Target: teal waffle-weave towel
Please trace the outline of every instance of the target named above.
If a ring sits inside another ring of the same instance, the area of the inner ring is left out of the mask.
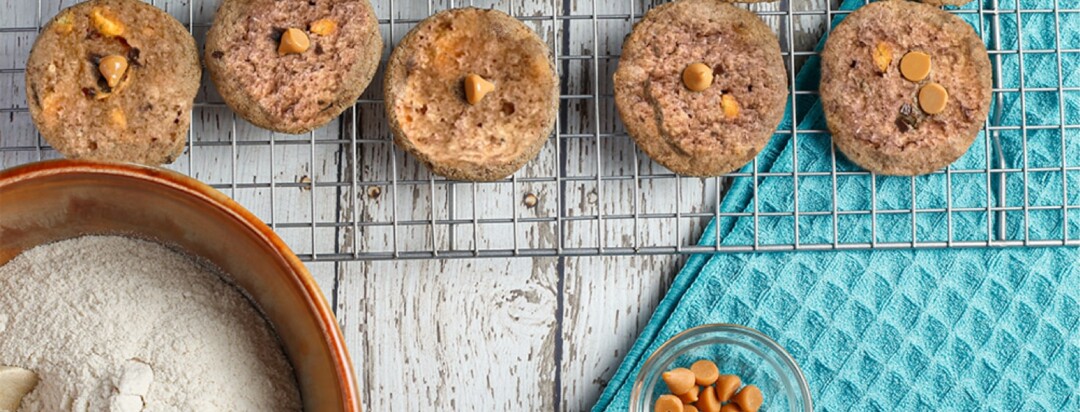
[[[626,411],[636,373],[646,358],[667,339],[688,328],[707,323],[735,323],[757,328],[782,344],[800,364],[808,380],[817,410],[885,410],[918,408],[940,410],[1080,410],[1080,248],[1042,248],[895,250],[696,255],[690,258],[604,392],[593,411]],[[1001,126],[1037,125],[1024,131],[1005,127],[999,137],[1008,173],[952,173],[909,178],[842,175],[822,176],[774,177],[736,179],[719,212],[794,212],[797,191],[799,212],[833,211],[834,200],[839,214],[800,215],[798,240],[803,243],[900,242],[915,240],[995,240],[998,222],[1004,221],[1006,239],[1080,239],[1080,170],[1068,170],[1080,164],[1080,129],[1061,126],[1080,124],[1080,91],[1067,90],[1080,86],[1080,53],[1060,52],[1080,47],[1080,13],[1052,13],[1054,1],[1022,1],[1019,26],[1014,3],[997,5],[1000,14],[959,14],[976,28],[1000,63]],[[757,159],[760,172],[831,171],[833,159],[828,135],[800,132],[796,142],[779,133]],[[708,226],[700,243],[748,244],[757,232],[759,244],[791,244],[795,238],[792,216],[758,217],[724,217]],[[999,152],[983,134],[951,169],[972,171],[996,165]],[[800,130],[825,130],[823,116],[813,96],[799,96],[794,115]],[[1004,205],[1019,206],[1027,205],[1071,205],[1073,209],[1015,210],[1002,216],[982,209],[998,205],[997,179],[1005,179]],[[818,61],[812,57],[796,77],[798,90],[816,90]],[[860,170],[837,155],[837,171]],[[840,9],[853,11],[862,0],[845,0]],[[867,212],[872,206],[878,211],[876,229]],[[791,129],[791,110],[779,130]],[[1019,97],[1021,63],[1025,92]],[[1020,172],[1025,163],[1039,172]],[[1017,51],[1018,40],[1024,51],[1022,64]],[[978,3],[963,8],[977,11]],[[981,6],[992,10],[995,1]],[[935,212],[950,207],[954,213]],[[1000,37],[991,36],[996,25]]]

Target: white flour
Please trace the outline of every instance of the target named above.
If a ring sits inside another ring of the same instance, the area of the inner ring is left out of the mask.
[[[0,268],[0,365],[18,366],[38,373],[40,384],[24,398],[19,411],[219,411],[271,411],[300,409],[299,395],[290,366],[267,323],[245,297],[213,271],[180,254],[154,243],[120,237],[81,237],[31,249]]]

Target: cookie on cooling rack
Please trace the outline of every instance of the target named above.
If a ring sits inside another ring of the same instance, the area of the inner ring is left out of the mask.
[[[243,118],[260,127],[284,133],[304,133],[328,123],[353,104],[373,78],[380,59],[383,44],[374,12],[368,0],[225,0],[219,7],[207,36],[204,58],[213,83],[228,105]]]
[[[506,178],[537,155],[553,128],[559,103],[559,81],[546,45],[531,29],[512,17],[500,11],[470,8],[442,11],[421,22],[407,34],[390,56],[384,84],[387,114],[397,144],[426,164],[433,172],[453,179],[488,181]]]
[[[190,121],[190,112],[199,84],[201,71],[194,39],[181,24],[165,12],[138,0],[92,0],[62,10],[42,29],[33,46],[26,67],[26,86],[28,106],[33,120],[47,142],[66,157],[133,162],[155,165],[170,163],[182,153]]]
[[[650,158],[679,174],[695,176],[717,176],[737,169],[750,162],[769,140],[782,118],[788,94],[786,74],[777,37],[755,14],[718,0],[682,0],[659,6],[647,12],[624,42],[622,54],[614,79],[615,102],[627,131]]]
[[[872,3],[862,7],[848,16],[830,33],[822,54],[821,102],[835,145],[853,162],[868,170],[887,175],[916,175],[929,173],[948,165],[967,152],[987,116],[991,97],[991,66],[984,44],[969,24],[949,13],[922,3],[891,0]]]

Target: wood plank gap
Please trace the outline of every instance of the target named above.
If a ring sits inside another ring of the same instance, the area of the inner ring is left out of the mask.
[[[557,283],[556,287],[557,297],[557,303],[555,312],[556,322],[555,330],[554,367],[554,380],[553,385],[554,389],[553,398],[554,396],[553,409],[556,412],[561,411],[562,405],[562,395],[563,391],[562,382],[562,368],[563,350],[565,338],[563,332],[565,300],[565,269],[566,257],[560,256],[557,261],[556,265],[557,271]]]

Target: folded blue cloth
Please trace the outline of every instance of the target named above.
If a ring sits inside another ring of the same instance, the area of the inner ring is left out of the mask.
[[[801,366],[810,385],[816,410],[887,410],[896,409],[971,410],[1080,410],[1080,249],[1073,247],[1041,248],[879,250],[697,255],[689,259],[599,400],[593,411],[627,411],[632,384],[643,361],[662,343],[683,330],[706,323],[733,323],[751,326],[779,341]],[[1060,53],[1060,75],[1057,49],[1073,50],[1080,46],[1080,13],[1046,13],[1056,5],[1053,0],[1023,1],[1018,20],[1015,3],[996,5],[1000,13],[960,13],[984,38],[992,55],[1000,54],[1000,126],[1032,125],[1025,131],[1006,128],[1000,131],[1000,150],[982,133],[967,154],[951,166],[955,170],[996,168],[1000,153],[1011,172],[938,174],[911,178],[852,176],[799,176],[759,178],[737,178],[721,205],[721,212],[793,212],[797,202],[799,212],[836,210],[846,213],[798,217],[800,243],[898,242],[915,240],[997,240],[997,225],[1004,220],[1007,240],[1080,238],[1080,170],[1067,170],[1080,164],[1080,129],[1062,126],[1080,124],[1080,92],[1052,90],[1080,86],[1080,53]],[[797,172],[831,171],[833,163],[829,135],[801,132],[796,140],[778,133],[758,158],[758,171]],[[757,219],[725,216],[707,226],[700,244],[748,244],[757,232],[759,244],[791,244],[795,239],[793,216],[761,216]],[[790,109],[779,129],[825,130],[824,118],[813,96],[801,96],[794,114]],[[808,61],[795,79],[799,90],[817,89],[819,61]],[[1060,207],[998,214],[984,209],[1003,200],[1006,206],[1022,206],[1028,204]],[[837,154],[836,170],[860,170]],[[840,9],[853,11],[863,0],[846,0]],[[969,211],[910,213],[911,209],[946,209]],[[873,207],[879,212],[874,223],[867,212]],[[1005,179],[1005,192],[997,191],[999,179]],[[981,8],[991,10],[997,1],[987,1]],[[1022,60],[1016,52],[1018,41],[1024,51]],[[1075,207],[1062,213],[1062,202]],[[1023,99],[1019,66],[1023,64]],[[963,9],[980,9],[974,2]]]

